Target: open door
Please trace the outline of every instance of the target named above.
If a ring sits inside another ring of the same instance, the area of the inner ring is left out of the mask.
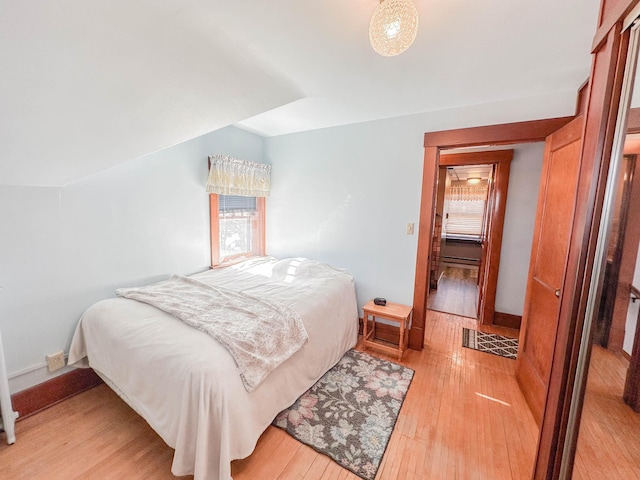
[[[581,138],[584,119],[580,116],[547,138],[539,194],[524,310],[519,342],[519,348],[516,364],[516,377],[537,422],[541,421],[549,379],[558,324],[560,300],[564,278],[576,198],[579,171]]]
[[[492,212],[496,201],[496,185],[495,181],[496,167],[494,164],[491,174],[487,194],[483,221],[482,238],[481,244],[482,248],[478,280],[477,317],[481,323],[488,323],[483,317],[485,309],[484,300],[486,291],[488,290],[489,286],[485,280],[489,274],[490,263],[488,261],[488,255],[490,251],[488,247],[492,241],[491,236],[493,232],[494,225]],[[502,233],[502,229],[503,225],[498,225],[500,236]]]

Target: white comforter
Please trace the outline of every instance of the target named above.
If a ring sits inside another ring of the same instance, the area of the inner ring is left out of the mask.
[[[193,276],[203,282],[241,291],[287,305],[301,316],[310,341],[275,370],[251,393],[247,392],[238,374],[234,360],[225,348],[210,337],[152,306],[123,298],[104,300],[90,307],[81,318],[72,342],[69,357],[69,364],[89,365],[113,384],[114,388],[154,429],[175,452],[171,471],[176,475],[194,474],[195,479],[229,480],[231,460],[246,457],[252,452],[259,437],[278,412],[291,404],[320,378],[357,340],[358,318],[353,279],[348,273],[311,260],[303,259],[277,260],[269,256],[231,267],[209,271]]]
[[[226,348],[234,359],[240,376],[248,392],[253,391],[268,374],[299,350],[309,340],[301,318],[295,311],[285,305],[243,292],[206,284],[193,278],[173,274],[169,279],[149,286],[117,289],[116,295],[149,304],[181,320],[188,325],[209,335]]]

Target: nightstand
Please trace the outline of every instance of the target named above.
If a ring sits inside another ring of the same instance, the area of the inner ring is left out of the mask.
[[[363,348],[365,351],[367,347],[373,347],[389,353],[398,355],[398,361],[402,360],[403,353],[408,343],[408,331],[411,325],[413,307],[390,302],[383,306],[376,305],[371,299],[363,308]],[[376,341],[376,318],[381,318],[399,323],[399,340],[398,347],[393,347],[382,344]],[[369,316],[372,320],[372,325],[369,330]]]

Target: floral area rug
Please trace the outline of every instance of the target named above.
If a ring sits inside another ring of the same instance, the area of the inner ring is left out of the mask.
[[[279,414],[272,424],[287,431],[291,436],[333,459],[337,463],[365,480],[373,480],[378,469],[414,373],[411,369],[350,349],[343,358],[289,408]]]
[[[463,331],[462,346],[473,349],[512,359],[516,359],[518,350],[518,339],[506,337],[495,334],[490,334],[462,327]]]

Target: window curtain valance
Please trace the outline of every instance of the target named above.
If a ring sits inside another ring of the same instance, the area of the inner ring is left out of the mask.
[[[209,156],[210,168],[206,189],[208,193],[227,195],[247,196],[254,197],[265,197],[270,195],[270,186],[271,166],[251,161],[237,159],[229,156],[221,155],[214,155]]]
[[[474,185],[460,184],[462,185],[452,185],[449,194],[449,198],[454,201],[485,201],[487,194],[488,186],[487,182],[482,184]]]

